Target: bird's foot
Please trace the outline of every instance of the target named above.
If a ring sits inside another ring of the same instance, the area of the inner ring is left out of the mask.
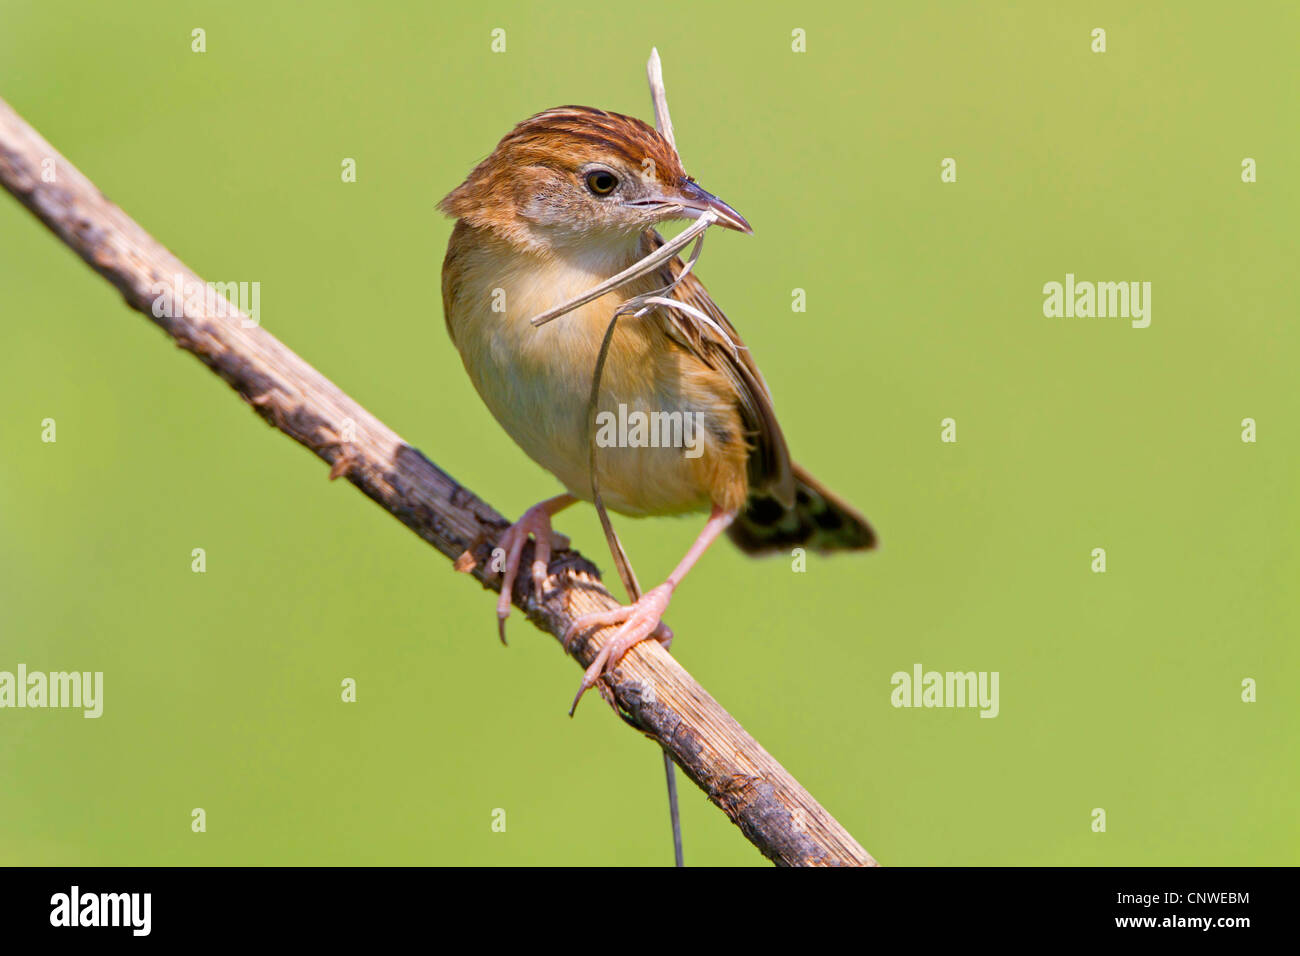
[[[571,717],[581,698],[603,674],[615,667],[626,653],[636,644],[650,637],[659,641],[667,648],[671,645],[673,632],[662,620],[674,590],[674,584],[665,583],[645,593],[635,604],[581,616],[572,622],[562,638],[567,652],[574,637],[591,628],[621,624],[617,631],[601,648],[596,658],[587,669],[570,711]]]
[[[499,601],[497,607],[498,629],[501,642],[506,644],[505,623],[510,614],[513,589],[520,567],[523,548],[530,535],[535,539],[534,558],[531,569],[535,597],[540,602],[543,598],[549,574],[549,563],[553,547],[559,549],[568,547],[568,538],[552,532],[550,502],[543,502],[527,510],[522,517],[503,533],[497,546],[505,552]]]

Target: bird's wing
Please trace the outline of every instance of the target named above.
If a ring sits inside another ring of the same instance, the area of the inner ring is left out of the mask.
[[[712,369],[726,376],[734,387],[738,401],[738,409],[752,445],[748,460],[748,474],[751,493],[767,493],[788,508],[795,502],[795,483],[788,449],[774,411],[771,395],[756,364],[735,329],[711,297],[703,284],[692,271],[676,287],[671,296],[708,316],[725,334],[682,310],[661,307],[655,311],[669,337],[684,347]],[[679,256],[660,268],[663,285],[679,277],[686,266]],[[654,229],[645,234],[644,255],[663,245],[664,240]]]

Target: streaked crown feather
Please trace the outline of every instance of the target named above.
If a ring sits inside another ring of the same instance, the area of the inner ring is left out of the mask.
[[[589,107],[571,105],[548,109],[521,122],[502,138],[493,153],[474,168],[464,182],[441,201],[440,207],[446,214],[482,226],[506,227],[520,199],[518,188],[523,171],[531,167],[547,167],[571,172],[590,162],[620,163],[640,175],[657,179],[666,186],[680,186],[689,180],[674,148],[655,128],[634,117]]]

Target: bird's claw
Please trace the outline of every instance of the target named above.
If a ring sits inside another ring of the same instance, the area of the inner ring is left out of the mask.
[[[498,631],[502,643],[506,645],[505,623],[510,614],[513,589],[519,570],[523,548],[530,535],[534,538],[534,560],[530,569],[535,598],[539,603],[544,597],[549,576],[549,564],[553,546],[567,547],[567,538],[552,533],[550,514],[542,504],[531,508],[502,534],[497,546],[505,551],[500,594],[497,607]]]
[[[634,604],[581,616],[572,622],[562,638],[566,652],[571,652],[571,643],[577,635],[594,627],[604,627],[620,624],[616,632],[606,641],[586,671],[569,712],[572,716],[580,699],[604,674],[616,666],[631,647],[650,637],[669,647],[674,633],[662,620],[674,588],[666,583],[647,592]]]

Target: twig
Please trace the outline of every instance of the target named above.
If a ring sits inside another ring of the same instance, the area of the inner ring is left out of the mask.
[[[146,315],[238,392],[264,419],[314,453],[437,550],[490,587],[499,587],[499,576],[487,570],[492,546],[509,523],[276,339],[233,307],[215,309],[200,297],[174,316],[152,314],[159,284],[202,281],[104,195],[0,99],[0,183],[124,296],[128,305]],[[623,717],[667,749],[681,768],[768,858],[781,865],[875,865],[873,858],[654,641],[638,644],[609,677],[610,690]],[[541,604],[533,600],[531,579],[521,575],[511,599],[541,628],[558,637],[576,616],[617,607],[592,565],[572,550],[556,555],[555,588]],[[607,628],[578,643],[575,656],[585,668],[611,633]],[[53,182],[41,177],[43,160],[52,160]]]
[[[707,212],[681,233],[619,273],[601,282],[585,292],[530,319],[531,325],[539,327],[584,305],[627,283],[656,269],[662,264],[674,258],[680,250],[703,233],[716,219],[716,215]]]
[[[592,499],[618,573],[632,604],[638,603],[641,597],[640,587],[622,544],[615,531],[600,493],[597,462],[598,444],[595,440],[595,424],[603,371],[611,341],[619,318],[625,311],[635,311],[634,303],[648,297],[638,296],[611,316],[596,362],[588,409],[586,441],[590,443],[590,468]],[[647,64],[647,74],[657,129],[676,153],[676,147],[657,48],[653,48]],[[674,765],[668,751],[664,749],[663,756],[676,868],[685,866]],[[678,277],[659,293],[668,294],[693,267],[702,249],[703,233],[716,217],[707,212],[696,224],[699,230],[693,255]],[[550,311],[552,317],[564,313],[560,310],[574,306],[562,306]],[[546,316],[532,320],[536,326],[547,320]],[[646,266],[644,261],[633,269]]]

